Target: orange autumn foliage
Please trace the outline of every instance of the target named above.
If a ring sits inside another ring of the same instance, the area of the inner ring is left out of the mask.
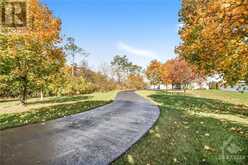
[[[161,72],[161,77],[164,84],[187,84],[191,82],[195,77],[195,73],[190,66],[185,60],[178,58],[170,60],[169,60],[162,65]]]
[[[22,103],[25,104],[29,90],[34,89],[38,89],[42,93],[47,84],[51,82],[52,77],[57,74],[60,68],[63,67],[65,61],[64,56],[64,52],[57,45],[60,41],[60,30],[61,24],[60,20],[53,16],[52,12],[38,0],[27,0],[27,27],[22,30],[21,32],[9,31],[6,29],[5,33],[0,33],[0,67],[1,69],[0,74],[0,78],[4,79],[4,84],[18,90],[16,90],[19,96]]]
[[[161,65],[162,65],[159,61],[155,60],[153,60],[153,62],[152,60],[146,70],[146,75],[147,77],[150,81],[152,85],[159,85],[161,82],[161,73],[160,75]]]
[[[182,57],[186,59],[186,61],[194,65],[199,69],[204,71],[209,74],[216,74],[222,75],[225,80],[230,84],[234,84],[238,81],[243,80],[248,81],[248,0],[182,0],[182,8],[180,14],[180,20],[184,27],[179,31],[182,41],[181,45],[177,49],[177,53]]]
[[[143,76],[139,74],[130,74],[128,77],[127,83],[127,87],[130,89],[133,89],[140,90],[145,88],[145,84]]]

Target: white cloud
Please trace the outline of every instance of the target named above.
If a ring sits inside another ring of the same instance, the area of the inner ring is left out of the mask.
[[[157,58],[156,53],[152,51],[141,49],[136,48],[129,45],[123,42],[119,42],[117,45],[117,48],[120,50],[122,50],[128,53],[142,57],[153,58]]]

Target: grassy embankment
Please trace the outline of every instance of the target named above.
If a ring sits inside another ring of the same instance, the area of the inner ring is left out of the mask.
[[[48,97],[41,101],[39,98],[35,98],[29,99],[26,106],[21,105],[18,100],[0,100],[0,129],[10,128],[25,125],[33,123],[44,122],[50,120],[55,119],[74,114],[86,111],[96,107],[104,105],[109,103],[113,100],[117,93],[117,91],[111,91],[113,92],[100,93],[96,93],[84,95],[76,96],[54,97]]]
[[[161,114],[160,118],[152,130],[135,145],[124,155],[112,164],[118,164],[156,165],[175,164],[201,164],[205,165],[210,164],[214,165],[219,164],[227,165],[240,164],[247,165],[248,159],[248,93],[244,94],[231,92],[215,91],[191,91],[185,94],[171,94],[163,92],[147,91],[140,91],[139,94],[156,102],[159,106],[161,110]]]

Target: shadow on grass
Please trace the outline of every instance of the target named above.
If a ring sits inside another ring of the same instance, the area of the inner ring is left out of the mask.
[[[157,92],[157,93],[148,97],[160,104],[160,117],[153,128],[136,144],[126,153],[112,164],[116,165],[137,164],[175,164],[190,165],[194,164],[201,165],[235,165],[233,164],[247,165],[248,159],[247,154],[248,156],[248,127],[244,127],[228,122],[223,122],[210,117],[199,117],[195,115],[189,115],[185,112],[192,110],[203,111],[208,111],[214,113],[217,109],[223,111],[223,113],[230,113],[230,111],[226,111],[224,107],[232,109],[237,114],[243,113],[242,106],[238,106],[222,102],[218,100],[199,98],[189,96],[169,94],[161,92]],[[233,146],[237,146],[242,150],[237,153],[231,153],[225,151],[227,157],[235,157],[232,159],[221,159],[223,143],[225,143],[231,137],[232,139],[227,148]],[[240,155],[245,155],[245,158],[238,159]],[[231,130],[235,128],[234,132]]]
[[[20,100],[17,98],[14,99],[0,99],[0,103],[13,102]]]
[[[172,94],[162,93],[161,91],[161,93],[149,96],[150,97],[155,101],[159,103],[163,106],[174,109],[183,110],[189,110],[203,112],[208,112],[220,114],[231,114],[248,116],[248,107],[243,105],[236,105],[228,103],[223,102],[219,100],[203,98],[194,97],[181,94]]]
[[[69,104],[65,104],[53,106],[45,107],[27,112],[20,113],[16,114],[5,114],[0,116],[0,130],[6,129],[9,128],[16,127],[33,123],[44,122],[50,120],[59,118],[74,114],[75,114],[89,110],[109,103],[112,101],[83,101],[85,102],[80,102]]]
[[[54,103],[70,102],[73,101],[78,101],[82,100],[80,101],[87,100],[93,98],[93,96],[68,96],[68,97],[66,96],[64,97],[57,97],[51,98],[47,100],[43,100],[43,101],[41,100],[28,102],[27,105],[41,104]]]

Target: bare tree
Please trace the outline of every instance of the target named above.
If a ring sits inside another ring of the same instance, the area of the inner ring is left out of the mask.
[[[77,45],[76,46],[75,39],[71,37],[68,37],[66,40],[67,43],[65,44],[64,48],[66,52],[67,56],[69,56],[71,58],[72,72],[72,76],[76,75],[74,74],[75,68],[77,65],[77,63],[75,61],[77,55],[84,59],[90,54],[85,51],[85,50],[81,48]]]

